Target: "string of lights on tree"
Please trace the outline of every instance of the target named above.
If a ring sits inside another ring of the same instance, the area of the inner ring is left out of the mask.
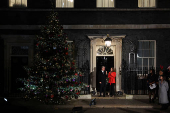
[[[24,67],[28,74],[28,78],[26,79],[18,78],[18,80],[22,82],[24,85],[24,87],[18,89],[26,93],[25,99],[26,98],[35,98],[39,99],[39,100],[47,103],[51,102],[57,104],[62,104],[61,100],[65,98],[66,99],[76,97],[79,95],[82,88],[88,87],[85,83],[77,82],[78,77],[80,77],[84,74],[81,72],[76,68],[75,61],[71,56],[70,54],[73,54],[68,52],[69,45],[67,42],[67,38],[68,40],[67,34],[63,32],[63,27],[59,23],[58,14],[57,12],[53,12],[49,17],[49,21],[47,25],[41,27],[41,35],[37,36],[35,51],[35,54],[34,63],[32,67]]]

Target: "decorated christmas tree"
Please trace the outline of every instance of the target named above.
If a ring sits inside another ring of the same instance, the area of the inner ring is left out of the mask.
[[[78,96],[83,87],[89,87],[85,84],[80,82],[77,82],[77,78],[82,76],[83,74],[76,68],[75,61],[71,56],[72,53],[69,53],[68,49],[69,45],[67,41],[67,34],[63,32],[63,27],[59,23],[58,15],[55,11],[49,16],[49,20],[47,24],[47,25],[41,27],[41,35],[37,36],[36,44],[35,49],[35,57],[34,62],[32,67],[24,67],[28,74],[28,78],[24,79],[20,78],[18,80],[22,82],[24,85],[24,87],[18,89],[26,93],[25,98],[36,98],[40,100],[41,101],[48,103],[50,102],[58,104],[62,104],[61,100],[65,99],[78,97]]]

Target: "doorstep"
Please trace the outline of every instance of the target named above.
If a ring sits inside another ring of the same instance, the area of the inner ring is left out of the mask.
[[[149,96],[147,95],[126,95],[126,99],[149,99]]]
[[[126,99],[126,96],[125,95],[119,96],[113,96],[111,97],[107,95],[104,97],[101,96],[100,98],[99,95],[95,95],[91,97],[93,98],[91,99]]]
[[[108,95],[107,95],[104,97],[99,97],[99,95],[95,95],[91,97],[93,98],[91,99],[96,99],[94,98],[99,99],[148,99],[149,98],[148,95],[122,95],[120,96],[118,95],[111,97]]]

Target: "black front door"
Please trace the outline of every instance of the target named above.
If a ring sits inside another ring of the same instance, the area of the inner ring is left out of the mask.
[[[17,93],[21,91],[17,89],[20,88],[24,86],[24,83],[18,82],[17,83],[17,78],[26,78],[27,76],[27,72],[23,69],[25,68],[23,67],[28,65],[28,57],[26,56],[12,56],[11,59],[11,92],[13,93]]]
[[[104,66],[106,67],[106,71],[109,72],[111,67],[114,67],[114,56],[97,56],[96,59],[96,88],[98,92],[100,89],[98,78],[98,72],[101,71],[101,67]],[[107,84],[106,89],[106,91],[109,91],[109,84]]]

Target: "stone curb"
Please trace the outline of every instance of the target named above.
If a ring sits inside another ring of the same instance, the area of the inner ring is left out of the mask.
[[[135,105],[137,106],[129,105],[92,105],[91,107],[88,105],[63,105],[65,106],[59,105],[55,105],[54,108],[62,108],[60,109],[69,108],[77,107],[90,108],[148,108],[146,109],[154,108],[158,108],[161,106],[139,106]]]

